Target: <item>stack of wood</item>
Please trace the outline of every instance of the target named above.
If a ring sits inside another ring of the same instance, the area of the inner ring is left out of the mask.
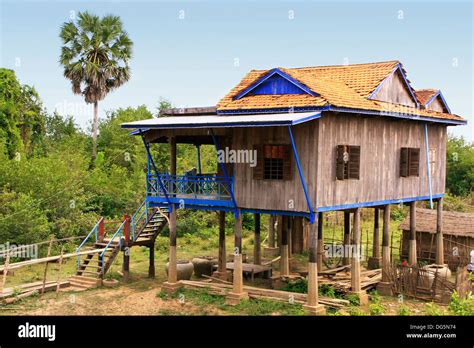
[[[304,304],[307,300],[307,296],[306,294],[277,290],[260,288],[249,286],[244,286],[244,291],[247,292],[250,298],[265,299],[282,302]],[[204,289],[210,293],[213,294],[225,296],[233,287],[231,283],[213,278],[209,281],[192,281],[184,280],[179,282],[186,288],[193,289]],[[319,297],[319,302],[326,306],[336,308],[342,308],[345,306],[349,305],[349,301],[340,299],[325,297]],[[219,283],[211,282],[214,280],[219,281]]]
[[[43,284],[41,280],[40,282],[37,282],[19,285],[18,287],[12,288],[5,288],[0,294],[0,299],[3,303],[8,304],[16,301],[22,298],[38,294],[43,291],[55,291],[60,288],[66,287],[70,286],[68,281],[60,281],[59,283],[55,281],[47,281]]]
[[[339,291],[345,293],[351,291],[351,279],[350,266],[343,266],[338,268],[318,272],[318,281],[320,285],[325,284],[330,285]],[[381,273],[381,269],[369,270],[362,269],[360,276],[361,286],[362,290],[368,290],[374,288],[381,281],[382,277]]]

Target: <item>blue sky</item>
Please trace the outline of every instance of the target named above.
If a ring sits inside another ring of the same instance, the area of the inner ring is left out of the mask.
[[[58,1],[16,1],[0,0],[0,66],[14,69],[21,82],[35,86],[49,111],[56,109],[63,114],[73,114],[78,124],[88,127],[92,109],[87,108],[81,97],[72,95],[69,81],[64,78],[58,60],[60,50],[59,27],[75,13],[85,10],[101,15],[112,13],[120,16],[134,43],[134,56],[131,64],[133,77],[127,84],[110,94],[100,105],[100,113],[120,107],[144,105],[155,111],[160,97],[168,98],[176,107],[213,105],[251,69],[359,63],[398,59],[403,63],[414,88],[440,88],[453,112],[470,120],[470,126],[449,128],[452,133],[474,140],[474,128],[472,124],[473,98],[473,8],[472,2],[432,1],[389,2],[385,1],[346,2],[298,1]]]

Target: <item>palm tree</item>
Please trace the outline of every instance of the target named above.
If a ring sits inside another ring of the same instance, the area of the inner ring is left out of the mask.
[[[73,93],[83,95],[86,103],[94,104],[94,112],[92,128],[93,148],[91,159],[95,160],[97,153],[98,107],[98,102],[104,99],[107,94],[114,89],[119,87],[129,80],[130,76],[129,60],[131,59],[133,43],[123,29],[121,20],[118,16],[108,15],[100,18],[87,12],[79,12],[77,23],[70,21],[62,24],[60,35],[63,44],[61,50],[60,63],[64,68],[64,76],[71,80]]]

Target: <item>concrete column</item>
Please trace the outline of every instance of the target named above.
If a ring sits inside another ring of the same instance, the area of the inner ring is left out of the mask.
[[[443,198],[439,198],[437,202],[437,211],[436,244],[436,264],[439,265],[444,265],[444,250],[443,227]]]
[[[414,202],[410,202],[410,228],[408,262],[410,266],[416,265],[417,263],[417,259],[416,232],[416,201],[412,201]]]
[[[374,211],[374,226],[373,247],[372,256],[369,258],[368,263],[368,268],[371,269],[375,269],[380,268],[381,261],[380,242],[380,234],[379,223],[380,217],[379,208],[375,208]]]
[[[307,303],[302,307],[311,314],[317,315],[325,314],[325,309],[323,305],[319,304],[318,295],[318,278],[317,251],[317,229],[319,217],[320,216],[316,215],[314,223],[310,225],[310,229],[308,246],[309,250],[308,275],[308,286]]]
[[[161,289],[169,293],[176,291],[180,287],[177,278],[177,262],[176,239],[176,205],[172,204],[172,210],[169,216],[169,253],[168,276],[168,280],[163,285]]]
[[[290,272],[289,271],[289,248],[288,244],[289,230],[289,221],[290,217],[286,216],[282,216],[281,242],[280,249],[280,256],[281,254],[280,263],[280,276],[288,276]]]
[[[322,271],[323,260],[324,246],[323,225],[323,214],[324,213],[320,212],[316,214],[318,215],[317,220],[318,243],[317,248],[317,268],[318,272]],[[316,220],[315,223],[316,225]]]
[[[226,251],[225,228],[225,223],[226,211],[219,211],[219,242],[218,263],[218,267],[217,271],[213,273],[213,277],[219,278],[223,280],[227,280],[231,279],[231,275],[230,271],[227,271]]]
[[[382,280],[377,286],[377,291],[382,295],[386,295],[390,296],[393,294],[391,285],[389,272],[391,267],[390,262],[391,262],[390,257],[390,205],[384,205],[383,226],[382,249]]]
[[[344,231],[343,242],[344,252],[343,265],[349,265],[350,263],[350,258],[346,254],[347,246],[351,245],[350,236],[350,212],[348,211],[344,211]]]
[[[233,286],[232,292],[229,292],[226,298],[226,303],[230,305],[237,305],[243,299],[248,299],[248,295],[243,289],[242,257],[242,214],[239,210],[238,218],[237,216],[234,229],[235,238],[234,259]]]
[[[260,218],[260,214],[256,213],[255,215],[254,213],[254,230],[255,228],[254,235],[254,252],[253,263],[257,265],[261,265],[261,237],[260,224],[261,220]]]
[[[268,245],[269,247],[274,248],[275,246],[275,215],[270,215],[269,220],[269,232]]]
[[[360,270],[361,250],[361,242],[360,217],[361,209],[357,208],[354,212],[353,233],[353,242],[351,264],[351,293],[358,295],[360,305],[368,305],[368,297],[366,292],[361,289],[360,275],[361,269]]]

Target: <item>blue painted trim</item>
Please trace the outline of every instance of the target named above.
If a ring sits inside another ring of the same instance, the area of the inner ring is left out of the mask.
[[[294,216],[305,217],[309,219],[311,214],[306,212],[288,211],[274,210],[254,209],[246,208],[242,208],[240,209],[242,213],[255,213],[264,214],[277,215]]]
[[[240,99],[254,89],[260,85],[264,82],[269,78],[276,74],[280,76],[293,84],[305,92],[313,96],[321,96],[314,92],[304,84],[295,79],[286,73],[277,68],[273,68],[264,75],[258,79],[249,86],[234,96],[232,100],[236,100]]]
[[[185,207],[193,205],[205,205],[209,206],[230,207],[235,209],[233,202],[229,200],[229,201],[220,200],[204,199],[183,198],[179,197],[170,197],[169,200],[170,204],[176,204],[178,205],[184,203]],[[146,198],[147,202],[154,203],[167,203],[168,201],[166,198],[157,196],[147,196]]]
[[[288,126],[288,130],[292,146],[293,151],[297,165],[301,182],[303,187],[304,192],[308,207],[310,219],[310,223],[313,224],[314,222],[314,213],[309,196],[304,176],[299,159],[292,132],[291,127],[292,126]]]
[[[428,132],[428,126],[425,122],[424,128],[425,146],[426,155],[425,153],[426,158],[427,168],[428,181],[428,185],[430,201],[430,208],[433,209],[432,185],[431,180],[431,167],[429,157],[429,153]]]
[[[374,95],[378,92],[383,85],[388,79],[391,76],[397,71],[399,71],[401,75],[402,76],[406,86],[409,91],[412,98],[415,103],[416,106],[419,106],[419,103],[409,82],[402,68],[401,64],[397,64],[392,70],[382,81],[373,92],[369,95],[368,99],[372,99]]]
[[[235,115],[256,114],[279,113],[291,113],[317,111],[321,111],[328,110],[330,106],[324,106],[320,107],[314,106],[312,107],[299,107],[287,108],[289,107],[281,108],[271,108],[243,109],[227,110],[223,110],[217,111],[217,115]]]
[[[161,180],[160,175],[157,169],[154,161],[151,155],[150,149],[149,148],[149,144],[147,143],[143,133],[141,129],[140,128],[140,132],[145,148],[147,152],[148,158],[151,164],[158,179],[158,182],[169,204],[169,212],[173,211],[172,210],[172,206],[170,202],[169,197],[165,188]]]
[[[318,207],[316,212],[323,212],[339,210],[344,210],[360,208],[369,207],[381,206],[391,204],[397,204],[410,202],[414,201],[418,201],[429,200],[431,196],[416,196],[418,197],[400,198],[402,199],[384,200],[380,201],[364,202],[351,204],[332,206]],[[444,194],[434,194],[431,198],[436,199],[444,197]]]
[[[457,125],[463,125],[467,124],[467,120],[454,120],[442,119],[416,115],[399,113],[369,110],[357,109],[337,107],[331,107],[328,111],[338,112],[342,112],[364,114],[369,115],[380,116],[395,117],[393,118],[407,119],[417,121],[427,122],[448,124]]]
[[[424,105],[427,106],[432,102],[439,96],[441,98],[442,102],[449,113],[451,113],[450,109],[443,95],[439,89]]]
[[[295,112],[312,111],[325,111],[340,112],[355,113],[365,115],[383,116],[420,121],[456,125],[463,125],[467,124],[467,120],[453,120],[436,118],[403,113],[369,110],[353,108],[337,107],[329,105],[321,107],[316,107],[308,109],[296,108],[294,110]],[[229,115],[240,115],[262,113],[269,113],[288,112],[288,108],[281,108],[277,109],[260,109],[238,110],[229,110],[218,112],[218,114]]]
[[[198,173],[201,174],[202,174],[201,162],[201,158],[200,145],[196,145],[197,153],[198,170]]]
[[[224,163],[220,162],[221,168],[224,174],[225,179],[228,185],[229,191],[231,195],[231,198],[235,208],[235,213],[234,211],[235,218],[237,218],[239,214],[239,212],[235,198],[233,190],[233,186],[231,183],[227,174],[227,171],[225,167]],[[212,138],[217,152],[219,152],[219,146],[213,130],[214,129],[210,128],[210,133]]]

